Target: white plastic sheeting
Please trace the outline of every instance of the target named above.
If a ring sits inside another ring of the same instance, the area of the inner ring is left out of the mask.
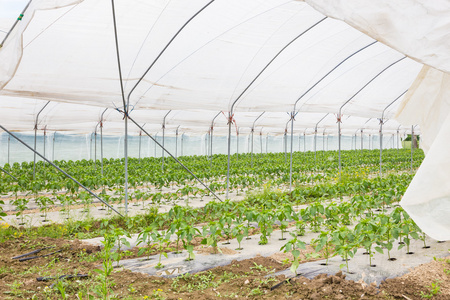
[[[423,138],[425,149],[432,153],[436,143],[446,134],[447,106],[444,95],[449,87],[444,81],[449,71],[449,3],[445,1],[404,0],[400,1],[320,0],[292,1],[281,0],[215,1],[200,0],[134,1],[115,1],[119,50],[125,96],[129,102],[130,116],[151,132],[161,131],[164,116],[171,110],[166,119],[166,129],[168,133],[178,130],[204,134],[210,130],[212,120],[217,113],[224,112],[214,122],[214,135],[226,134],[227,114],[231,109],[235,122],[233,131],[247,133],[261,112],[267,112],[255,123],[255,131],[282,134],[286,133],[289,117],[286,112],[299,111],[294,124],[294,133],[313,132],[317,123],[325,114],[329,114],[320,124],[321,130],[336,134],[336,118],[342,119],[342,133],[353,135],[359,131],[376,132],[385,109],[384,118],[391,119],[395,108],[403,101],[401,119],[406,126],[419,123],[423,132],[431,134]],[[2,99],[1,123],[14,130],[32,130],[38,110],[48,100],[52,101],[39,118],[38,129],[70,131],[82,133],[95,131],[102,119],[106,133],[122,134],[121,114],[114,109],[123,109],[116,54],[111,2],[95,0],[34,0],[0,50],[0,97],[11,97]],[[425,201],[450,197],[450,193],[441,186],[434,186],[439,193],[432,197],[425,195]],[[382,129],[392,135],[402,127],[390,119]],[[413,197],[408,191],[402,203],[416,220],[417,215],[406,207]],[[29,106],[21,98],[41,99],[42,103]],[[406,93],[422,67],[422,63],[434,68],[425,67],[410,91]],[[440,230],[440,237],[450,238],[450,227],[446,225],[447,231]],[[422,168],[412,185],[420,186],[424,181],[419,180]],[[429,99],[435,99],[425,110],[420,105]],[[346,21],[357,30],[342,22],[321,14]],[[430,164],[429,174],[439,174],[431,171],[437,164]],[[140,133],[131,126],[131,134]],[[53,102],[64,102],[67,108]],[[425,231],[434,237],[430,227]],[[108,107],[103,119],[99,116]],[[435,218],[428,214],[423,220]],[[428,155],[423,165],[431,160]]]
[[[428,1],[424,0],[381,1],[359,0],[304,0],[326,15],[342,20],[363,32],[426,65],[409,91],[398,114],[398,118],[404,125],[411,124],[420,124],[423,135],[421,143],[427,155],[404,196],[401,203],[404,208],[424,231],[433,238],[441,240],[450,240],[450,191],[448,185],[450,178],[450,158],[448,154],[450,129],[449,110],[450,83],[449,79],[450,67],[450,2],[445,0]]]

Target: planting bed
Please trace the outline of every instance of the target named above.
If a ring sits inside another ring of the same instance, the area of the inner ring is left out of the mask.
[[[450,263],[447,244],[430,240],[397,204],[412,178],[408,150],[385,150],[382,167],[384,176],[378,176],[378,151],[344,151],[342,173],[338,173],[336,152],[315,153],[295,153],[293,190],[289,192],[289,167],[282,154],[256,155],[255,167],[250,167],[249,156],[241,155],[232,162],[241,168],[233,170],[230,184],[232,201],[215,201],[208,192],[175,165],[166,163],[165,174],[148,171],[158,169],[158,159],[130,160],[130,215],[126,218],[104,213],[90,196],[43,165],[39,165],[37,179],[33,181],[27,164],[4,167],[19,177],[18,183],[6,177],[2,177],[1,190],[6,204],[1,206],[9,215],[1,230],[0,267],[0,295],[7,299],[180,299],[207,299],[221,297],[241,298],[348,299],[415,299],[430,297],[446,299],[450,298],[448,282]],[[120,161],[105,162],[105,174],[101,176],[93,162],[58,162],[115,208],[123,213],[123,180],[119,171]],[[213,163],[201,157],[186,157],[181,159],[222,198],[226,186],[223,176],[226,164],[225,156],[215,156]],[[11,257],[42,248],[35,259],[22,261]],[[414,166],[420,165],[422,153],[417,150],[414,155]],[[418,279],[423,270],[433,270],[435,274]],[[409,273],[408,269],[424,262],[428,263]],[[272,289],[286,277],[292,278],[288,282]],[[37,281],[36,277],[44,277],[50,281]],[[389,274],[402,277],[386,279]],[[345,276],[358,282],[343,280]],[[395,256],[398,261],[387,261]],[[86,239],[82,243],[73,239]],[[421,249],[425,245],[431,249]]]

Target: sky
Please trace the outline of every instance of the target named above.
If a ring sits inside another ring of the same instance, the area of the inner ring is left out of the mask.
[[[0,36],[2,36],[10,29],[12,25],[28,2],[28,0],[0,0]]]

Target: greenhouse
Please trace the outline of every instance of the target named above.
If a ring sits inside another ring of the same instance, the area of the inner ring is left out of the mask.
[[[449,268],[450,206],[448,140],[450,129],[448,98],[450,93],[449,60],[450,5],[447,1],[265,0],[162,0],[138,1],[58,0],[0,0],[0,299],[215,299],[220,297],[243,299],[393,299],[450,298]]]

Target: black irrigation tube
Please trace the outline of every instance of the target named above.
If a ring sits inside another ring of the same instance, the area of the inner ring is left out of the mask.
[[[141,126],[129,116],[129,120],[133,122],[137,127],[149,137],[169,155],[180,165],[189,173],[213,195],[220,201],[222,202],[222,201],[216,194],[191,171],[164,147],[154,138]]]
[[[62,173],[67,177],[73,181],[78,185],[85,190],[91,195],[102,202],[103,203],[115,212],[122,217],[124,217],[123,215],[116,210],[106,202],[86,187],[74,178],[67,173],[52,162],[35,150],[28,145],[19,138],[4,127],[0,124],[0,128],[16,139],[18,141],[24,145],[26,147],[35,153],[52,166]]]
[[[54,246],[49,246],[51,247],[47,247],[35,250],[28,253],[27,253],[13,257],[11,258],[13,259],[17,259],[27,256],[34,254],[36,254],[43,250],[54,248]]]
[[[30,260],[39,258],[43,257],[47,257],[52,255],[63,251],[62,249],[60,250],[58,250],[44,255],[28,257],[20,258],[19,261],[21,262]]]
[[[57,279],[59,280],[62,279],[79,278],[85,278],[90,276],[87,274],[77,274],[75,275],[64,275],[53,277],[37,277],[36,280],[39,281],[49,281]]]

